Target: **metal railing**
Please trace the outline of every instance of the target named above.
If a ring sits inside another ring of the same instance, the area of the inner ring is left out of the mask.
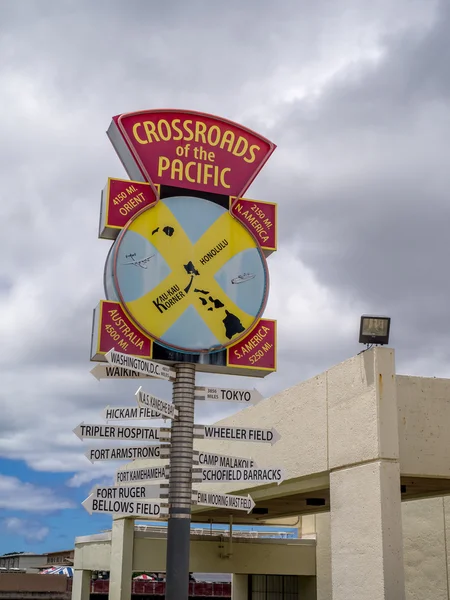
[[[191,582],[189,585],[189,595],[193,597],[224,598],[231,599],[231,583]],[[132,594],[150,596],[164,596],[165,592],[165,582],[149,581],[132,581]],[[91,594],[108,594],[109,590],[109,580],[97,580],[91,582]]]

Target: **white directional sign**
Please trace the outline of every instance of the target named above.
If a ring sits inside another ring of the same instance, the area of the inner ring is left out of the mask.
[[[139,459],[155,459],[164,458],[160,456],[161,445],[155,445],[129,446],[119,446],[103,448],[99,447],[95,447],[90,448],[85,452],[85,456],[93,463],[97,461],[103,461],[126,460],[131,461]]]
[[[152,376],[143,374],[137,371],[123,367],[113,366],[106,364],[97,364],[92,368],[90,372],[97,380],[106,379],[138,379],[151,378]]]
[[[155,441],[159,441],[160,437],[161,428],[118,425],[109,425],[87,424],[83,422],[72,431],[81,439],[105,439]],[[165,434],[165,438],[170,437],[170,429]]]
[[[195,457],[200,466],[226,468],[255,468],[256,464],[254,460],[250,458],[237,457],[199,451]]]
[[[136,469],[128,469],[130,470],[122,469],[117,471],[115,480],[118,485],[148,481],[167,480],[169,475],[168,470],[165,466],[159,466],[157,467],[151,467]]]
[[[150,360],[117,352],[113,348],[105,354],[105,358],[111,366],[124,367],[155,378],[158,378],[167,380],[174,379],[176,374],[170,367]]]
[[[234,469],[202,468],[200,470],[202,477],[202,483],[221,482],[236,482],[249,483],[253,482],[262,483],[275,483],[280,484],[284,479],[284,470],[281,468]]]
[[[177,417],[178,411],[173,404],[164,400],[158,398],[144,391],[141,386],[135,393],[138,403],[140,407],[145,408],[152,409],[157,411],[167,418],[173,419]]]
[[[169,465],[163,465],[165,466],[150,467],[134,469],[119,469],[116,473],[115,482],[116,480],[116,485],[125,485],[148,481],[148,482],[160,480],[168,480],[170,473],[170,469]],[[203,475],[199,472],[193,471],[192,476],[192,480],[195,482],[201,482]]]
[[[159,419],[164,418],[161,413],[145,406],[123,407],[115,407],[107,406],[102,412],[102,417],[106,420],[132,420],[155,419]]]
[[[168,507],[160,502],[146,502],[131,500],[96,499],[92,493],[81,503],[89,514],[96,513],[117,514],[130,516],[139,518],[146,517],[153,519],[165,519],[168,514]]]
[[[193,450],[193,464],[208,467],[231,468],[256,468],[256,463],[252,458],[232,456]],[[170,459],[170,444],[162,444],[160,447],[160,459]]]
[[[114,500],[133,499],[153,499],[168,496],[168,487],[164,487],[157,485],[141,485],[119,486],[101,486],[97,485],[91,490],[90,494],[96,499],[110,499]]]
[[[234,427],[199,425],[194,425],[194,437],[205,439],[216,439],[249,442],[261,442],[275,444],[281,437],[275,429],[250,428],[240,427]]]
[[[244,404],[256,404],[264,398],[256,389],[249,390],[221,388],[205,387],[195,387],[195,396],[196,400],[218,401],[231,402],[236,402]]]
[[[194,504],[219,508],[226,508],[236,510],[242,510],[249,513],[253,510],[255,503],[250,495],[246,496],[240,496],[208,492],[197,492],[194,502]]]

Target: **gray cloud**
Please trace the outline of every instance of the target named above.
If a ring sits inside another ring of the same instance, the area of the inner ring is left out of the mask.
[[[280,146],[294,147],[298,138],[297,151],[300,158],[296,187],[288,182],[283,190],[291,209],[297,204],[300,218],[294,221],[287,210],[281,226],[296,242],[297,255],[312,268],[321,282],[338,294],[349,294],[372,311],[390,314],[393,318],[393,335],[402,356],[408,360],[437,348],[442,354],[443,363],[448,357],[448,329],[443,325],[448,319],[448,299],[450,291],[446,267],[448,248],[447,224],[450,216],[447,198],[449,181],[446,153],[447,140],[450,132],[449,90],[448,57],[450,50],[449,37],[449,6],[442,3],[434,27],[422,35],[405,31],[400,37],[386,40],[384,56],[376,66],[358,73],[343,73],[314,105],[297,102],[278,124],[281,137]]]
[[[449,130],[448,88],[449,10],[445,2],[332,0],[317,2],[229,2],[221,6],[207,1],[161,3],[131,2],[3,2],[0,30],[2,113],[0,128],[1,223],[0,306],[2,408],[0,455],[25,460],[33,469],[74,472],[72,485],[88,482],[91,465],[83,455],[85,447],[70,431],[81,421],[100,420],[99,411],[107,404],[124,405],[134,400],[135,384],[128,382],[96,382],[89,373],[89,350],[92,310],[103,296],[101,275],[110,243],[96,239],[100,193],[108,176],[121,177],[125,174],[104,133],[113,114],[147,107],[172,106],[202,110],[235,119],[271,138],[279,147],[247,195],[279,203],[279,252],[269,259],[273,287],[266,315],[279,320],[279,371],[265,380],[199,375],[199,384],[258,388],[267,395],[312,375],[357,352],[359,315],[369,311],[388,313],[393,317],[392,337],[401,371],[422,374],[449,374],[447,329],[449,288],[446,267],[448,206],[447,141]],[[195,419],[210,422],[236,409],[204,403]],[[152,392],[170,398],[168,383],[151,382]],[[97,477],[110,474],[94,468]]]

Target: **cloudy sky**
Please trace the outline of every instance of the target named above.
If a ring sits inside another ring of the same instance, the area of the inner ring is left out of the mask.
[[[279,251],[270,258],[271,294],[266,315],[279,320],[279,371],[256,385],[266,396],[322,371],[360,351],[357,341],[360,314],[370,312],[392,316],[391,342],[396,351],[398,373],[450,377],[449,323],[448,229],[450,221],[448,145],[450,134],[450,4],[445,0],[316,0],[180,1],[0,0],[0,213],[1,217],[0,306],[0,551],[49,551],[73,546],[73,538],[110,527],[110,517],[90,517],[80,505],[95,482],[107,478],[118,465],[96,468],[83,456],[84,447],[71,431],[79,422],[100,421],[100,410],[108,404],[129,404],[136,387],[132,382],[95,381],[89,357],[92,310],[103,297],[102,275],[109,242],[97,239],[100,192],[109,177],[126,177],[105,132],[113,115],[145,108],[177,107],[209,112],[237,121],[272,139],[279,146],[246,196],[279,203]],[[200,375],[200,383],[253,388],[254,380]],[[212,403],[197,413],[196,422],[211,422],[227,412]],[[154,381],[150,387],[155,394],[170,398],[170,384]]]

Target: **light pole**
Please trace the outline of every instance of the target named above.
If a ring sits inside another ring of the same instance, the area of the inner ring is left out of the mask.
[[[171,434],[169,488],[169,514],[167,538],[166,573],[166,600],[188,600],[189,590],[190,525],[191,521],[193,444],[195,393],[195,365],[190,363],[175,364],[176,378],[173,384],[173,403],[178,410],[178,418],[172,421]]]

